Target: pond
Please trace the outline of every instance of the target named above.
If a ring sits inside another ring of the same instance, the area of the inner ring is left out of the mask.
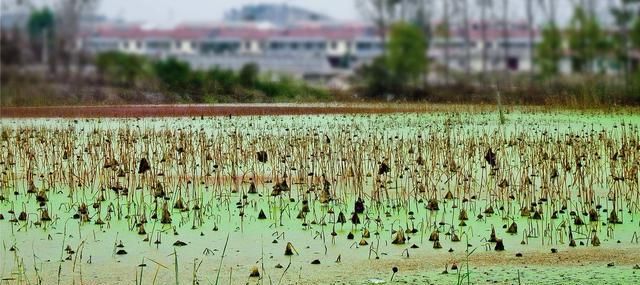
[[[275,116],[53,119],[3,118],[1,136],[0,241],[0,284],[357,284],[402,283],[412,284],[625,283],[640,283],[640,189],[638,185],[640,158],[640,114],[633,112],[612,113],[525,110],[510,111],[503,125],[495,113],[481,111]]]

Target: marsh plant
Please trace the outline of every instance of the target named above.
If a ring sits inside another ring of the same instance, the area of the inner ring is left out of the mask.
[[[509,111],[510,120],[504,120],[500,106],[500,121],[487,112],[441,112],[433,113],[290,116],[93,119],[3,119],[1,132],[0,235],[4,246],[2,278],[26,284],[79,283],[90,274],[112,283],[172,283],[217,284],[245,282],[287,283],[311,277],[309,269],[329,279],[337,263],[363,264],[385,259],[400,260],[432,255],[464,266],[457,283],[474,283],[468,265],[479,252],[501,256],[522,252],[576,251],[582,248],[632,248],[638,245],[640,194],[638,188],[640,149],[637,114],[612,116],[570,113],[533,113],[526,110]],[[374,273],[360,268],[354,277]],[[144,269],[148,260],[156,268]]]

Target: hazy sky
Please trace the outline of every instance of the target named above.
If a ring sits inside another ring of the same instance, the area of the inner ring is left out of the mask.
[[[128,0],[102,0],[99,10],[109,17],[120,17],[127,20],[143,22],[156,25],[170,25],[182,22],[203,21],[213,22],[221,19],[226,11],[232,8],[237,8],[247,4],[265,3],[265,1],[247,0]],[[279,1],[271,1],[267,3],[284,3],[299,6],[325,14],[337,19],[348,20],[359,18],[359,14],[355,6],[355,0],[281,0]]]
[[[179,23],[190,22],[215,22],[221,20],[225,12],[233,8],[239,8],[246,4],[273,3],[277,4],[282,3],[298,6],[314,11],[322,13],[339,20],[362,20],[360,12],[356,6],[359,1],[353,0],[99,0],[98,14],[102,14],[110,18],[121,19],[127,21],[161,27],[169,27]],[[542,2],[548,3],[552,1],[556,2],[556,17],[561,24],[567,22],[572,12],[572,3],[578,0],[533,0],[536,4]],[[508,12],[512,20],[525,20],[525,0],[506,0],[509,4]],[[595,10],[602,18],[607,16],[607,3],[616,2],[620,0],[592,0],[598,6]],[[1,0],[3,4],[14,2],[30,2],[39,6],[44,5],[55,6],[56,0]],[[479,18],[479,9],[473,6],[479,0],[467,0],[470,5],[469,10],[470,18]],[[495,6],[494,13],[500,13],[493,16],[502,15],[502,4],[505,0],[492,0]],[[541,23],[544,17],[539,9],[536,9],[536,22]],[[435,0],[438,6],[449,0]],[[436,15],[434,20],[438,20],[442,15]],[[439,6],[437,10],[442,10]]]
[[[247,4],[268,3],[285,3],[298,6],[328,15],[339,20],[361,20],[362,16],[356,6],[359,1],[353,0],[230,0],[101,0],[99,10],[100,12],[112,18],[121,18],[125,20],[139,22],[157,26],[170,26],[184,22],[213,22],[221,20],[226,10],[240,7]],[[515,20],[525,20],[525,6],[526,0],[508,0],[510,17]],[[556,15],[560,23],[564,22],[571,16],[571,0],[545,0],[548,1],[556,1]],[[504,0],[492,0],[495,6],[494,13],[502,13],[501,7]],[[469,7],[470,18],[478,17],[479,9],[475,7]],[[594,0],[601,5],[608,1],[619,1],[617,0]],[[469,5],[473,6],[479,0],[468,0]],[[440,6],[445,0],[433,2]],[[538,14],[538,20],[542,19],[542,15]],[[541,0],[534,0],[538,4]]]

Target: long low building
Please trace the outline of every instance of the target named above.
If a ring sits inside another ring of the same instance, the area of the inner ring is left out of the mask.
[[[162,58],[172,56],[188,61],[194,68],[207,68],[216,67],[238,69],[246,62],[256,62],[262,69],[277,72],[291,73],[295,75],[310,75],[340,73],[350,70],[354,67],[382,53],[383,47],[381,39],[372,27],[359,24],[320,24],[314,23],[302,24],[294,28],[282,28],[263,23],[228,23],[206,26],[181,26],[171,29],[143,29],[139,27],[120,29],[102,28],[83,36],[77,47],[93,53],[115,50],[130,53]]]
[[[236,70],[251,62],[258,64],[262,70],[277,73],[284,73],[303,78],[327,77],[333,75],[348,75],[361,65],[369,62],[384,51],[384,43],[377,29],[370,25],[362,23],[320,22],[314,21],[285,26],[278,26],[265,22],[228,22],[204,25],[182,25],[169,29],[146,29],[139,27],[102,28],[86,34],[78,41],[78,48],[95,53],[112,50],[158,58],[175,57],[188,62],[193,68],[204,69],[216,67]],[[457,26],[450,29],[447,37],[439,36],[429,39],[429,49],[425,52],[435,67],[448,67],[449,71],[474,73],[506,70],[512,72],[527,72],[535,68],[534,59],[535,46],[541,41],[537,30],[530,30],[526,22],[510,22],[505,25],[499,22],[485,23],[472,21],[467,28]],[[562,72],[571,73],[569,64],[561,64]]]

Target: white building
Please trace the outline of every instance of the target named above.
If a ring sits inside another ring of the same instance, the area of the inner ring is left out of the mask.
[[[334,24],[302,23],[294,28],[286,28],[260,23],[225,23],[206,26],[180,26],[167,30],[145,29],[138,27],[123,29],[99,29],[82,37],[77,47],[89,52],[96,53],[112,50],[161,58],[172,56],[187,61],[195,68],[205,69],[215,67],[238,69],[248,62],[257,63],[263,71],[282,72],[300,77],[311,76],[327,76],[332,74],[352,72],[354,66],[368,62],[374,57],[382,53],[383,45],[373,28],[362,24]]]
[[[113,50],[162,58],[172,56],[185,60],[195,68],[205,69],[215,67],[238,69],[248,62],[255,62],[265,71],[288,73],[298,77],[317,76],[328,76],[332,74],[349,74],[358,66],[369,62],[384,51],[384,43],[374,27],[360,23],[342,23],[308,22],[289,27],[284,27],[254,22],[236,22],[205,25],[185,25],[166,30],[135,28],[98,30],[84,36],[80,46],[90,52]],[[506,32],[499,24],[487,24],[484,33],[480,23],[472,23],[468,31],[459,27],[452,29],[448,39],[441,37],[431,39],[427,56],[439,66],[448,66],[451,71],[466,71],[475,72],[504,70],[515,72],[532,70],[531,56],[532,50],[527,25],[520,23],[510,23]],[[538,31],[533,31],[533,45],[539,42]]]
[[[441,37],[435,38],[430,42],[429,57],[443,66],[447,66],[454,71],[469,71],[475,73],[486,71],[496,71],[507,70],[511,72],[519,72],[530,71],[534,66],[532,62],[532,55],[535,51],[535,46],[540,40],[537,30],[530,31],[526,23],[508,23],[506,31],[501,23],[485,23],[483,32],[483,24],[479,22],[471,22],[468,29],[457,27],[451,30],[449,38]]]

